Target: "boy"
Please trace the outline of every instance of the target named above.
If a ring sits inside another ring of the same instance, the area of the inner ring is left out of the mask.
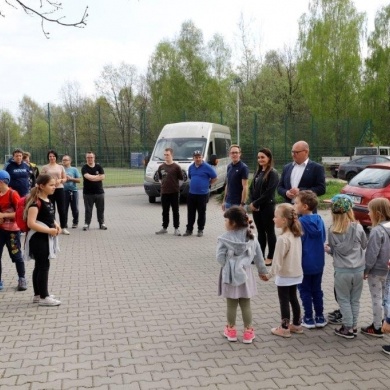
[[[304,316],[301,325],[309,329],[318,328],[322,328],[328,324],[323,313],[323,292],[321,286],[325,260],[324,245],[326,238],[326,232],[324,223],[321,217],[317,214],[313,214],[313,210],[316,210],[318,203],[317,195],[311,190],[303,190],[298,193],[294,200],[294,207],[298,215],[304,233],[302,237],[302,255],[303,281],[298,287],[304,311]],[[313,318],[313,307],[314,305],[315,318]]]

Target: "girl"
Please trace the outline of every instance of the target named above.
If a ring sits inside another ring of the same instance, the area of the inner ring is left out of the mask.
[[[55,258],[55,252],[59,250],[56,244],[58,235],[62,230],[54,218],[55,213],[53,204],[49,200],[48,196],[54,193],[56,186],[56,180],[46,173],[38,176],[35,189],[34,187],[26,200],[24,216],[30,229],[26,238],[25,255],[29,258],[35,259],[35,267],[33,273],[33,282],[34,294],[33,303],[37,303],[41,306],[59,306],[61,302],[48,293],[48,279],[50,264],[50,258]]]
[[[332,212],[333,223],[328,232],[328,245],[325,245],[325,251],[333,256],[334,268],[334,283],[335,295],[339,304],[342,317],[342,325],[339,329],[335,329],[335,334],[341,337],[349,339],[353,339],[357,332],[357,326],[360,304],[360,299],[363,287],[364,255],[364,250],[367,245],[367,240],[366,235],[361,225],[355,221],[354,215],[352,210],[353,204],[351,199],[348,195],[340,194],[332,198],[331,212]]]
[[[263,256],[265,256],[266,245],[268,244],[268,255],[265,262],[265,266],[271,266],[276,242],[276,238],[273,219],[275,206],[275,191],[279,181],[278,173],[273,168],[273,158],[271,150],[267,148],[264,148],[259,151],[257,156],[258,164],[257,170],[254,176],[249,189],[251,202],[248,207],[253,213],[253,217],[258,233],[258,240],[262,250]]]
[[[369,214],[373,227],[369,237],[365,259],[364,279],[367,279],[372,300],[373,322],[371,325],[361,328],[362,333],[375,337],[383,337],[382,326],[382,318],[383,320],[382,308],[384,301],[384,297],[385,289],[389,288],[390,281],[388,275],[388,264],[390,249],[390,203],[388,199],[384,198],[375,198],[369,202],[368,206]],[[387,311],[387,306],[385,306],[384,313],[385,318],[389,317],[390,315]]]
[[[50,194],[49,197],[54,206],[54,211],[57,204],[57,211],[58,209],[59,219],[60,223],[63,234],[68,235],[71,233],[67,230],[65,214],[65,201],[64,184],[67,180],[66,172],[63,166],[57,163],[58,157],[57,152],[53,150],[49,150],[47,154],[48,164],[43,166],[41,172],[43,174],[48,174],[52,176],[55,180],[55,189],[54,193]]]
[[[236,320],[237,308],[240,304],[244,324],[243,343],[251,343],[255,337],[254,330],[252,326],[252,314],[250,304],[250,298],[257,294],[257,287],[251,264],[252,260],[257,267],[261,280],[267,280],[266,276],[267,272],[259,243],[254,238],[248,218],[242,207],[233,206],[224,212],[226,232],[218,238],[216,254],[217,261],[222,266],[219,278],[219,293],[217,294],[227,299],[227,324],[224,331],[224,336],[230,341],[237,341]]]
[[[275,335],[283,337],[291,337],[291,333],[303,333],[301,322],[301,312],[299,302],[297,296],[297,285],[301,283],[303,279],[302,260],[302,245],[301,241],[302,231],[301,226],[294,208],[291,204],[284,203],[277,206],[275,211],[274,222],[277,228],[282,229],[282,233],[278,238],[276,244],[272,268],[269,276],[276,275],[275,284],[277,285],[282,321],[280,326],[270,330]],[[293,321],[290,325],[290,305],[291,305],[293,316]]]

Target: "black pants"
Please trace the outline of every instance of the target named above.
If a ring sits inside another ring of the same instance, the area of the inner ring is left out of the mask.
[[[54,206],[54,211],[57,204],[58,216],[59,214],[59,220],[61,228],[65,228],[66,227],[65,214],[65,199],[64,188],[56,188],[55,192],[53,194],[48,196],[48,197],[53,204]]]
[[[274,217],[274,211],[275,207],[273,203],[265,206],[258,211],[253,211],[253,219],[255,223],[257,229],[258,235],[258,239],[264,258],[273,259],[274,252],[276,243],[276,237],[274,223],[273,219]],[[268,243],[268,254],[266,257],[265,250]]]
[[[49,256],[49,252],[48,235],[43,233],[35,233],[30,240],[30,252],[35,260],[35,265],[32,276],[34,295],[39,295],[43,299],[50,295],[48,291],[48,280],[50,264]]]
[[[290,303],[293,315],[293,324],[297,326],[301,324],[301,312],[299,302],[297,296],[297,285],[290,286],[279,286],[277,287],[280,306],[282,323],[282,327],[287,329],[291,318],[290,311]]]
[[[104,224],[104,214],[105,202],[104,193],[100,194],[83,194],[84,203],[85,211],[85,223],[86,225],[90,225],[92,217],[93,208],[94,204],[96,205],[97,217],[99,225]]]
[[[73,225],[77,225],[79,221],[79,216],[78,199],[79,195],[78,191],[65,191],[65,226],[67,229],[68,225],[67,226],[68,218],[68,214],[69,206],[70,206],[72,214],[73,220]]]
[[[169,215],[170,207],[172,207],[173,221],[174,229],[178,229],[180,224],[179,209],[179,193],[173,193],[169,194],[162,194],[161,197],[162,211],[163,225],[162,223],[163,228],[167,229],[169,225]]]
[[[187,223],[186,230],[192,232],[196,217],[196,213],[198,213],[198,218],[197,220],[198,230],[203,232],[206,221],[206,211],[209,194],[202,195],[192,194],[188,194],[187,201]]]

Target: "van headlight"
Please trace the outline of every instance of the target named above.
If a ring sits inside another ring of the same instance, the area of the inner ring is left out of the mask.
[[[182,170],[183,180],[183,182],[186,182],[188,180],[188,176],[186,172],[187,171]]]
[[[155,182],[159,182],[159,178],[158,171],[156,171],[153,177],[153,179]]]

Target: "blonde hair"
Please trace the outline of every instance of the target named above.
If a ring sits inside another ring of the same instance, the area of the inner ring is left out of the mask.
[[[333,223],[331,227],[331,231],[334,233],[342,234],[346,232],[351,222],[355,222],[355,218],[352,209],[350,209],[350,210],[346,212],[341,214],[332,212]]]
[[[386,198],[374,198],[376,199],[372,199],[368,204],[368,208],[370,212],[371,210],[372,215],[370,217],[372,222],[372,226],[377,226],[380,222],[385,221],[390,221],[390,201]]]
[[[296,237],[299,237],[303,235],[302,228],[298,218],[298,216],[294,208],[291,204],[287,203],[282,203],[277,206],[275,211],[279,212],[281,217],[286,219],[287,221],[287,225],[283,230],[284,233],[286,230],[290,230],[292,234]]]

